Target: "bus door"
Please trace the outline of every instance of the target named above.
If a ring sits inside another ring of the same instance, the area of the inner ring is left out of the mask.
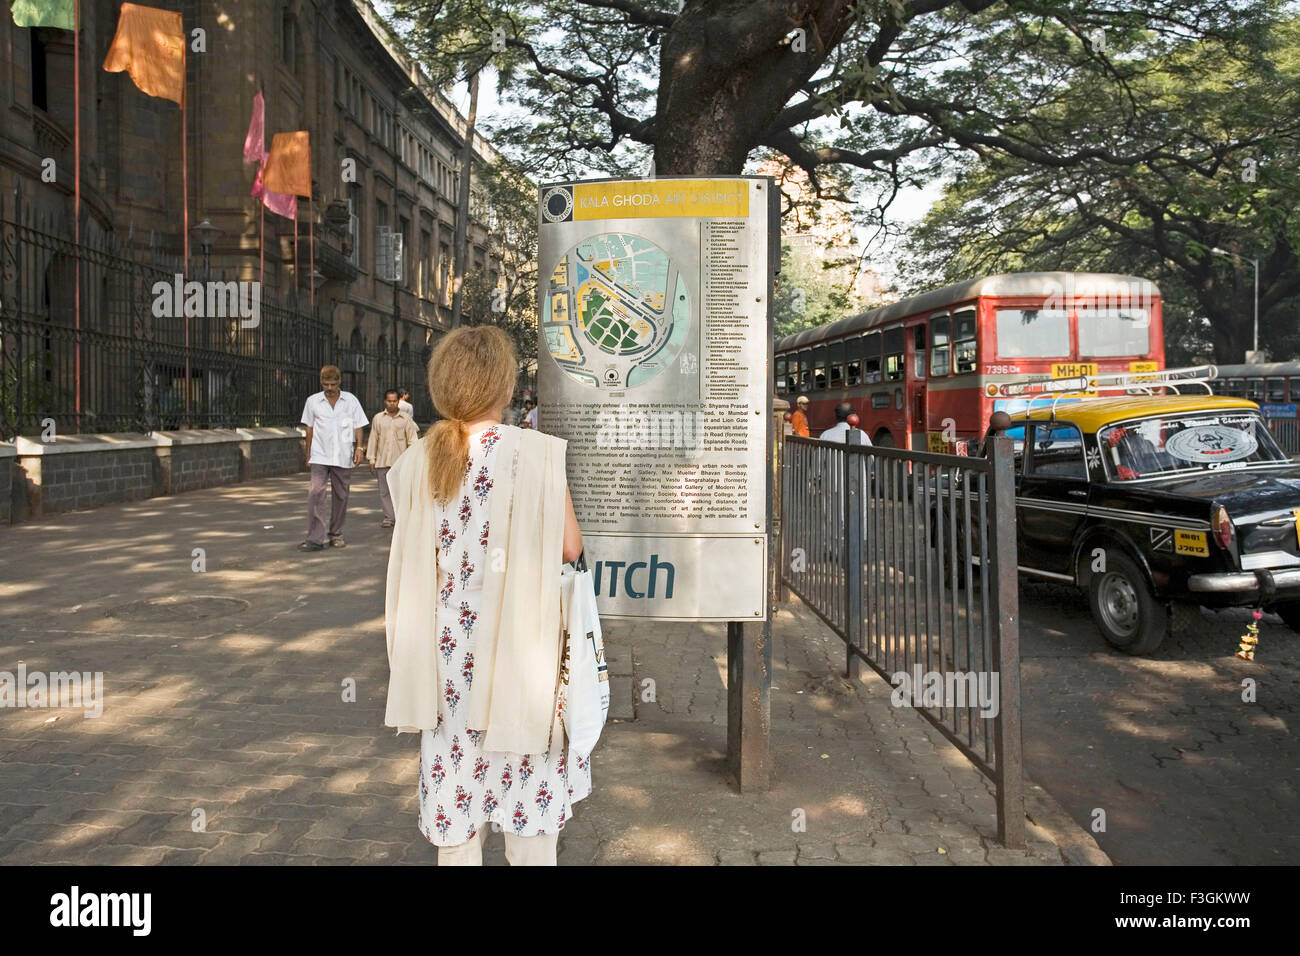
[[[927,388],[928,353],[927,348],[927,325],[924,321],[912,327],[913,348],[912,401],[910,411],[910,449],[923,451],[928,449],[927,432],[928,415]]]

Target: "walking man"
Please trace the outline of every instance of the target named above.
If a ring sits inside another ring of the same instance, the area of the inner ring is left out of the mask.
[[[385,410],[375,415],[372,421],[366,455],[372,473],[377,474],[383,517],[381,527],[392,528],[395,520],[394,508],[389,489],[387,478],[389,470],[403,452],[418,440],[418,431],[413,421],[399,407],[399,393],[397,389],[389,389],[385,394]]]
[[[405,388],[398,389],[398,409],[403,413],[413,422],[414,420],[414,411],[412,403],[409,402],[409,391]]]
[[[297,549],[306,552],[320,551],[325,547],[326,526],[320,514],[325,504],[327,489],[333,494],[328,530],[329,547],[345,547],[342,531],[346,513],[352,468],[363,460],[362,438],[367,419],[360,403],[351,393],[340,390],[341,374],[337,366],[327,364],[320,372],[321,391],[307,398],[300,423],[306,426],[307,461],[310,469],[309,512],[307,539]]]

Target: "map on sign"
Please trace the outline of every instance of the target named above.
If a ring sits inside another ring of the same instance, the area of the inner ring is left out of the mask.
[[[690,301],[686,284],[677,267],[660,247],[641,237],[620,233],[607,233],[585,239],[563,256],[551,274],[543,304],[543,328],[548,350],[560,368],[577,381],[595,388],[616,389],[641,385],[668,368],[685,343],[690,325]]]

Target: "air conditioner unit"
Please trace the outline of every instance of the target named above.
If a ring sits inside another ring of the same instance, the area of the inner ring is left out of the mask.
[[[340,362],[341,371],[361,374],[364,373],[364,364],[365,356],[360,353],[348,353],[343,356]]]

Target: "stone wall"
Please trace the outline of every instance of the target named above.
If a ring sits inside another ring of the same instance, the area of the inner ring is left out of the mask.
[[[252,428],[229,430],[193,430],[139,434],[78,435],[61,437],[50,443],[19,437],[12,446],[0,445],[0,522],[11,522],[57,512],[90,508],[113,502],[130,501],[305,471],[303,433],[296,428]]]

